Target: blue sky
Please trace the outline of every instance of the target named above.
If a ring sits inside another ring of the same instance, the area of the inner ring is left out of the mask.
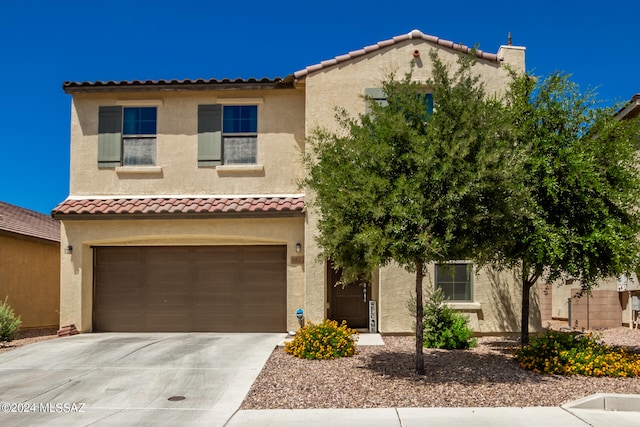
[[[615,2],[558,0],[554,1],[392,2],[354,0],[230,2],[187,0],[172,2],[161,0],[55,1],[4,0],[0,6],[0,80],[3,84],[0,120],[0,142],[6,163],[0,169],[0,200],[45,213],[69,195],[69,154],[70,98],[61,88],[63,81],[77,81],[153,79],[283,77],[307,66],[416,29],[428,34],[468,45],[479,44],[482,50],[495,53],[511,31],[514,45],[525,45],[527,69],[537,75],[545,75],[555,70],[571,73],[582,89],[597,88],[599,97],[609,105],[627,100],[640,91],[640,59],[637,26],[640,2],[623,0]]]

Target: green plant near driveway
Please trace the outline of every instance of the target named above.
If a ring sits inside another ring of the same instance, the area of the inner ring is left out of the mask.
[[[345,320],[339,326],[337,321],[327,319],[318,324],[309,323],[300,329],[296,334],[293,341],[286,343],[285,348],[286,352],[296,357],[308,359],[332,359],[339,357],[351,356],[357,354],[354,337],[358,334],[356,330],[347,327]]]
[[[7,342],[13,340],[21,324],[20,316],[16,316],[12,308],[8,305],[7,301],[8,297],[6,297],[4,301],[0,304],[0,342]]]
[[[624,349],[600,344],[593,334],[579,335],[554,331],[548,331],[543,334],[532,339],[530,344],[515,350],[515,355],[519,365],[523,368],[540,374],[579,375],[603,377],[635,377],[640,375],[640,354],[633,354]]]

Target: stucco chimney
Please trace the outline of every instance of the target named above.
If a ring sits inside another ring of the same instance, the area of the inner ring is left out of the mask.
[[[525,57],[526,47],[522,46],[514,46],[509,44],[500,46],[497,55],[500,62],[506,65],[508,64],[514,71],[519,72],[525,72]],[[510,35],[508,40],[511,41]]]

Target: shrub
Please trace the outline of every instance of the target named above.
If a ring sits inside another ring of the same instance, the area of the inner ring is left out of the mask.
[[[0,305],[0,342],[13,340],[18,330],[21,323],[20,316],[15,315],[12,308],[7,304],[7,296],[4,301]]]
[[[430,348],[453,349],[466,349],[475,346],[477,342],[473,335],[472,330],[468,327],[467,320],[462,314],[456,312],[445,303],[445,297],[443,291],[439,288],[435,289],[431,289],[426,292],[423,323],[424,327],[424,346]]]
[[[328,319],[319,324],[310,323],[301,328],[296,334],[293,340],[285,344],[285,351],[290,354],[296,357],[308,359],[332,359],[339,357],[351,356],[357,354],[354,336],[357,336],[357,331],[353,329],[348,328],[344,320],[339,326],[337,322]]]
[[[579,336],[574,334],[547,330],[544,334],[532,338],[529,345],[516,349],[515,354],[518,364],[523,368],[541,374],[548,374],[571,375],[575,374],[587,376],[628,377],[640,375],[640,355],[628,353],[624,348],[611,347],[599,343],[596,337],[590,334]]]

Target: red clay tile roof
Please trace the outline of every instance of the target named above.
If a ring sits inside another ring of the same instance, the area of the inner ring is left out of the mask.
[[[293,88],[293,76],[291,75],[285,77],[265,78],[258,79],[254,78],[244,79],[239,78],[235,79],[223,78],[225,79],[196,79],[148,80],[77,82],[68,81],[63,83],[62,87],[66,93],[83,92],[92,92],[107,91],[116,89],[119,91],[142,91],[150,87],[158,88],[169,87],[174,90],[179,89],[191,90],[200,89],[236,88],[251,89],[274,88]]]
[[[397,36],[340,56],[307,67],[283,78],[279,77],[271,78],[225,79],[171,79],[150,80],[75,82],[65,81],[62,86],[66,93],[83,92],[134,91],[154,90],[160,88],[168,88],[174,90],[193,90],[216,89],[222,88],[227,89],[235,88],[250,89],[273,88],[294,88],[294,79],[304,77],[310,73],[326,68],[411,39],[421,39],[439,46],[469,54],[472,48],[433,36],[425,34],[418,30],[414,30],[407,34]],[[497,54],[488,53],[478,49],[475,54],[478,58],[494,62],[498,62]]]
[[[173,198],[134,198],[65,200],[53,209],[52,214],[55,218],[70,219],[74,217],[81,217],[86,219],[88,214],[93,217],[107,215],[143,216],[147,218],[157,216],[191,215],[224,214],[302,214],[304,206],[304,195],[289,196],[239,197],[226,198],[222,197],[210,198],[185,198],[181,197]]]
[[[471,48],[448,40],[444,40],[437,37],[425,34],[418,30],[414,30],[407,34],[394,37],[363,48],[343,55],[338,56],[332,59],[323,61],[318,64],[312,65],[293,73],[296,78],[304,77],[310,73],[341,63],[405,41],[413,39],[421,39],[439,46],[469,54]],[[497,54],[487,53],[481,50],[476,50],[476,57],[493,62],[498,62],[498,58]]]
[[[60,222],[45,215],[37,212],[13,205],[4,202],[0,202],[0,231],[18,234],[26,236],[39,238],[56,242],[60,242]]]

